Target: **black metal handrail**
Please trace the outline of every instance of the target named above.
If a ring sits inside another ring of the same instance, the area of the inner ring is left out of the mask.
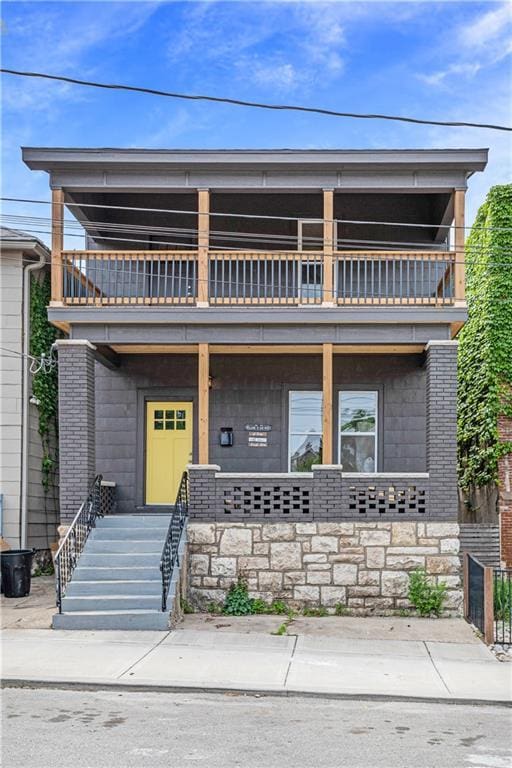
[[[165,541],[160,562],[160,567],[162,579],[162,611],[166,611],[167,605],[167,598],[172,577],[175,566],[179,564],[179,545],[183,529],[188,515],[189,495],[189,490],[188,473],[184,472],[181,479],[175,503]]]
[[[86,499],[82,504],[59,547],[55,557],[56,589],[56,602],[59,612],[62,613],[62,599],[65,594],[67,585],[71,579],[73,573],[91,530],[95,525],[97,517],[102,517],[101,506],[101,490],[102,476],[97,474]]]

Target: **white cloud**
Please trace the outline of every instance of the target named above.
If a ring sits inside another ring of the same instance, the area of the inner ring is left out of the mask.
[[[478,73],[483,66],[478,62],[473,63],[467,63],[455,64],[448,66],[445,70],[440,70],[431,74],[418,74],[417,77],[429,85],[435,86],[443,84],[446,79],[453,75],[472,77]]]
[[[279,90],[289,90],[295,87],[299,78],[296,70],[292,63],[273,64],[264,64],[256,65],[253,70],[253,80],[260,85],[267,85]]]
[[[169,37],[169,57],[174,65],[179,63],[181,70],[186,69],[194,77],[193,54],[200,50],[203,60],[211,62],[211,76],[217,78],[219,71],[226,71],[228,82],[236,83],[238,88],[240,82],[278,92],[304,90],[321,82],[326,84],[342,73],[344,66],[344,54],[347,46],[344,22],[345,17],[355,17],[363,12],[351,3],[304,2],[300,3],[224,3],[208,2],[185,7],[178,33],[172,28]],[[202,68],[201,88],[208,85]]]
[[[417,77],[428,85],[436,87],[441,86],[458,85],[461,77],[468,79],[474,78],[482,70],[498,63],[512,53],[512,4],[508,2],[499,7],[485,12],[469,23],[462,24],[451,30],[449,37],[453,42],[452,47],[448,47],[447,51],[451,51],[455,61],[444,68],[430,73],[418,73]]]
[[[499,7],[485,13],[475,20],[460,29],[459,38],[462,45],[474,48],[484,48],[504,35],[512,29],[512,6],[508,1]]]
[[[3,39],[3,65],[13,69],[27,69],[55,74],[73,75],[86,78],[94,73],[100,73],[103,65],[101,46],[114,40],[135,34],[158,8],[157,2],[128,3],[103,3],[90,2],[78,4],[61,3],[40,9],[33,3],[30,14],[25,10],[9,17]],[[87,100],[90,96],[83,89],[62,83],[6,77],[3,94],[4,107],[13,110],[31,110],[43,112],[50,118],[52,107],[58,104]],[[89,55],[98,49],[98,58],[91,60]],[[30,67],[26,66],[29,55]]]

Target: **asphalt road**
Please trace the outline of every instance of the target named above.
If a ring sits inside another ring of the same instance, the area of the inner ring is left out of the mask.
[[[490,768],[509,768],[512,764],[512,709],[489,706],[343,701],[308,698],[277,698],[233,695],[182,694],[96,691],[91,692],[46,690],[6,689],[2,693],[2,764],[11,768],[176,768],[205,765],[209,768],[338,768]]]

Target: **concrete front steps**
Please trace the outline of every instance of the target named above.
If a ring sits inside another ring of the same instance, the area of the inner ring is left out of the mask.
[[[161,612],[161,583],[160,560],[170,520],[170,515],[118,515],[98,519],[95,528],[91,532],[62,602],[62,613],[53,616],[53,629],[82,629],[99,630],[104,629],[165,630],[169,628],[169,615],[172,610],[177,579],[175,573],[169,592],[166,612]]]

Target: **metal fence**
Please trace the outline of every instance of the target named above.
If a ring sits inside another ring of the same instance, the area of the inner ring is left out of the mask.
[[[501,645],[510,645],[512,642],[512,569],[495,569],[493,576],[493,602],[494,624],[494,642]]]
[[[467,555],[467,566],[465,570],[467,596],[466,617],[484,636],[486,631],[485,620],[486,607],[485,600],[485,566],[479,561],[471,555]]]
[[[472,555],[464,553],[464,617],[481,632],[485,642],[489,644],[510,645],[512,641],[512,569],[497,569],[485,565]]]

